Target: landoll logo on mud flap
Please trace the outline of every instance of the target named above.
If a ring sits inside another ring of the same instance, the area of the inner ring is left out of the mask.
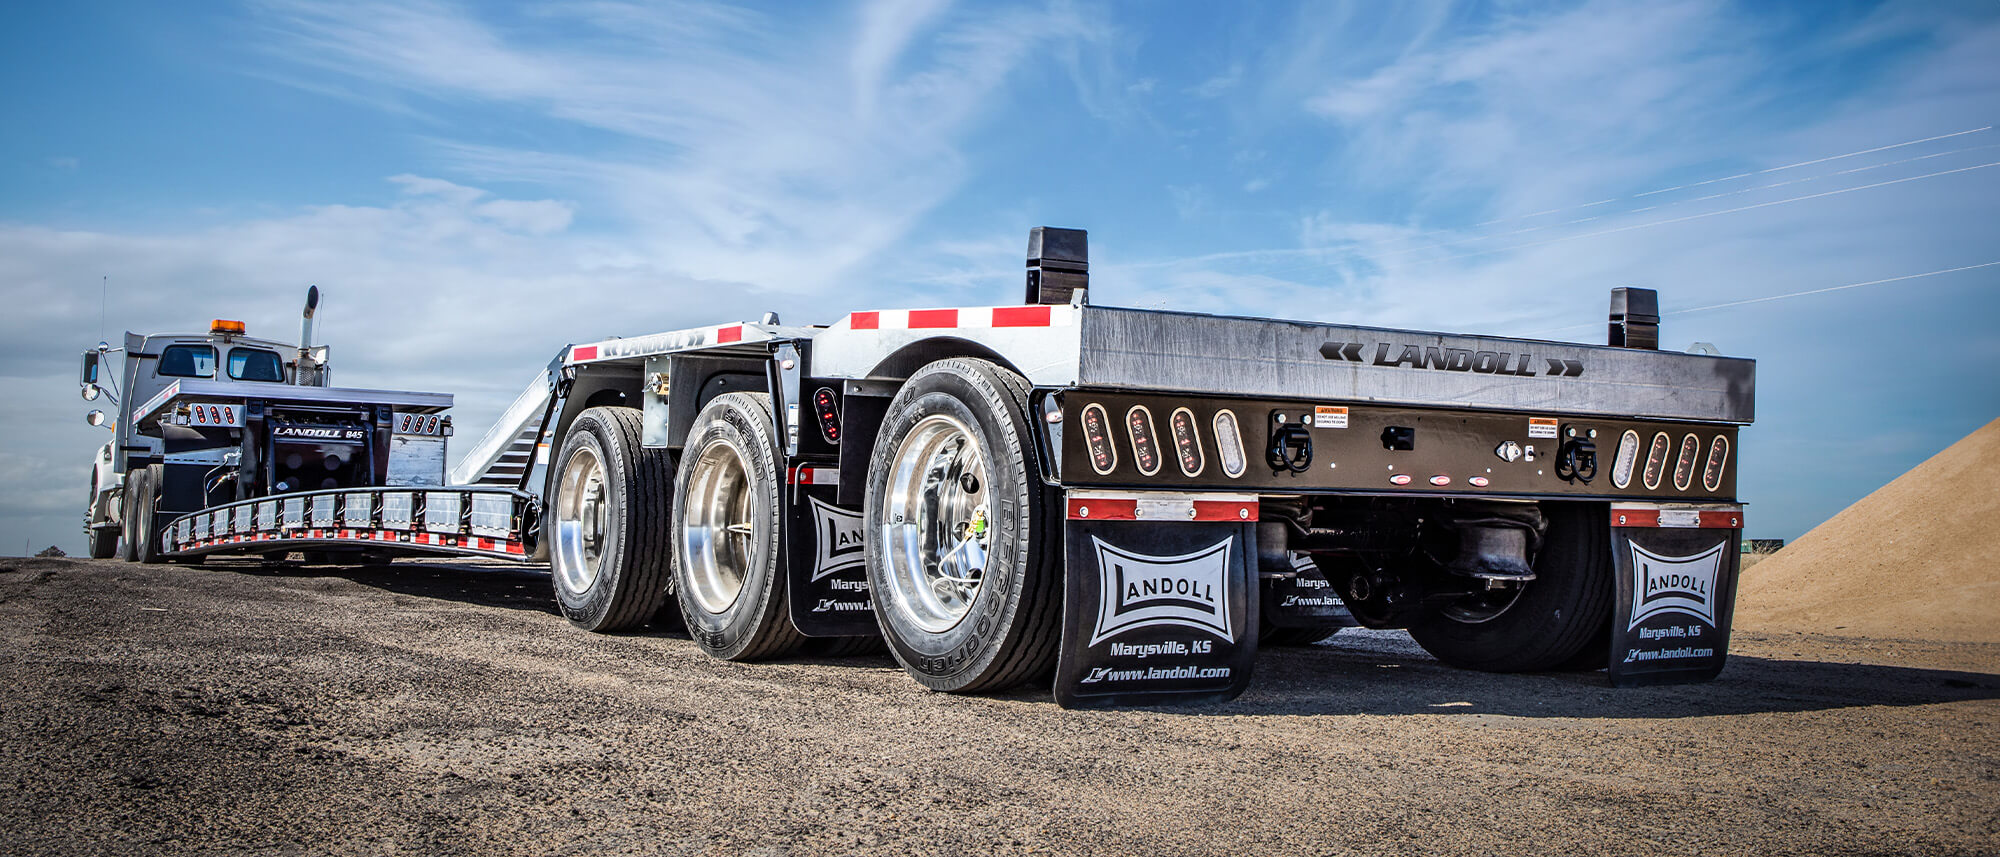
[[[862,515],[857,511],[851,511],[827,504],[816,498],[808,497],[814,513],[817,533],[816,550],[812,580],[817,581],[835,573],[863,566],[865,559],[862,532]]]
[[[1633,596],[1628,632],[1650,617],[1667,612],[1683,612],[1715,626],[1715,590],[1719,576],[1724,545],[1720,544],[1699,554],[1683,557],[1658,556],[1632,544]]]
[[[1229,610],[1229,549],[1233,539],[1226,539],[1208,548],[1177,556],[1161,557],[1138,554],[1118,549],[1093,536],[1102,588],[1095,628],[1088,645],[1093,646],[1120,633],[1142,627],[1177,625],[1214,633],[1232,644],[1236,640]]]

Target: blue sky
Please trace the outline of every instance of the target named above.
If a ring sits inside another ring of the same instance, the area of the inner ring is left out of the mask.
[[[925,0],[784,5],[269,2],[12,4],[0,13],[0,269],[0,388],[0,552],[55,543],[75,551],[88,455],[104,436],[82,424],[72,384],[75,354],[107,333],[197,328],[212,316],[243,317],[256,331],[289,337],[306,283],[328,291],[322,329],[342,384],[450,390],[472,436],[562,344],[781,312],[791,322],[829,322],[851,308],[990,304],[1014,299],[1028,226],[1071,225],[1092,231],[1095,302],[1597,341],[1611,285],[1659,288],[1669,348],[1702,341],[1760,361],[1759,420],[1741,442],[1752,535],[1793,537],[2000,413],[2000,129],[2000,8],[1988,3],[953,3]],[[1911,276],[1889,282],[1717,309],[1701,307]]]

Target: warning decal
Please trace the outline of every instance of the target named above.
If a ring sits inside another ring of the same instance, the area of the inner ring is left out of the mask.
[[[1322,428],[1343,429],[1348,428],[1349,409],[1344,406],[1322,406],[1316,406],[1313,422],[1313,428]]]
[[[1529,418],[1528,437],[1532,439],[1542,438],[1553,439],[1558,437],[1558,420],[1554,418]]]

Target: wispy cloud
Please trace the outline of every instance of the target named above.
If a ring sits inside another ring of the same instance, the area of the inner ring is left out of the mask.
[[[358,10],[353,5],[275,0],[263,7],[273,50],[293,62],[380,87],[388,95],[478,100],[522,109],[542,119],[596,128],[614,136],[594,151],[551,151],[502,139],[448,135],[439,144],[455,167],[490,181],[549,182],[595,194],[591,201],[612,207],[651,254],[690,275],[810,292],[902,237],[916,219],[949,197],[966,175],[960,143],[990,112],[993,96],[1029,56],[1104,35],[1090,19],[1064,6],[951,9],[939,0],[876,0],[831,30],[714,4],[684,3],[656,9],[610,3],[542,9],[532,23],[537,39],[473,9],[430,4],[390,4]]]

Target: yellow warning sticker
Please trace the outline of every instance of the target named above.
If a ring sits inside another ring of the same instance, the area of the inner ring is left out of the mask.
[[[1553,439],[1558,437],[1558,420],[1554,418],[1529,418],[1528,437],[1532,439],[1539,438]]]
[[[1349,408],[1342,406],[1330,406],[1322,405],[1315,408],[1313,428],[1325,428],[1344,429],[1348,427]]]

